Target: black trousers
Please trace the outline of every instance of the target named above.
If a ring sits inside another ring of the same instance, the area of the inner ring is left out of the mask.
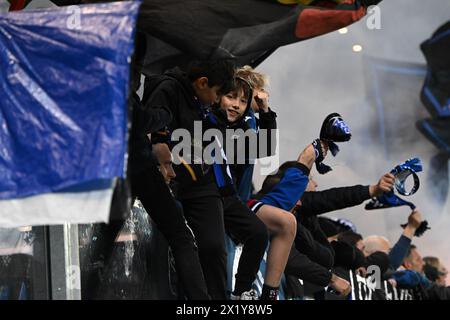
[[[214,300],[226,300],[226,274],[227,254],[225,244],[225,235],[222,198],[218,195],[216,196],[212,195],[210,196],[204,196],[196,198],[180,199],[182,204],[184,213],[189,225],[194,233],[199,252],[199,256],[209,295]]]
[[[311,260],[307,255],[300,253],[297,249],[294,244],[291,249],[288,261],[285,270],[285,274],[288,275],[294,276],[303,280],[319,286],[324,287],[328,285],[331,280],[331,272],[325,267]]]
[[[236,196],[224,197],[224,216],[226,233],[236,242],[243,244],[243,247],[238,266],[234,292],[239,294],[250,289],[256,277],[262,259],[268,244],[269,234],[265,224]]]
[[[268,231],[264,224],[247,208],[243,202],[236,197],[228,197],[223,199],[218,196],[205,196],[197,198],[181,200],[186,218],[195,235],[199,250],[200,259],[209,293],[213,300],[226,300],[227,278],[226,268],[227,264],[227,255],[225,243],[225,230],[234,239],[244,245],[236,277],[236,289],[243,291],[249,290],[255,278],[266,247],[268,242]]]
[[[198,254],[198,249],[195,243],[193,235],[191,231],[188,227],[182,213],[165,182],[158,168],[155,165],[137,175],[131,176],[131,187],[133,198],[137,197],[142,203],[144,207],[160,231],[167,240],[172,250],[175,262],[175,267],[187,299],[194,300],[208,300],[209,297]],[[97,255],[102,255],[106,264],[112,254],[115,238],[123,225],[123,221],[113,220],[108,225],[104,225],[103,240],[101,245],[97,247]],[[97,284],[95,279],[91,279],[87,285],[91,287],[90,294],[95,296]],[[88,295],[88,299],[93,297]]]

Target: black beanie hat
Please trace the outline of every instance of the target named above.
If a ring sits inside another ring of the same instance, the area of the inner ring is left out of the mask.
[[[377,251],[366,257],[366,261],[365,266],[367,268],[371,265],[375,265],[379,267],[382,275],[386,273],[390,266],[389,256],[385,253],[383,252]]]
[[[335,253],[334,266],[338,267],[343,267],[347,269],[352,269],[353,261],[355,258],[355,254],[352,246],[347,243],[339,241],[333,241],[332,240],[331,245]]]
[[[357,248],[353,246],[353,248],[355,252],[355,258],[353,262],[352,269],[353,270],[355,270],[366,265],[366,259],[362,251]]]
[[[338,241],[334,241],[330,243],[332,247],[335,252],[335,261],[334,266],[339,267],[343,267],[350,270],[355,270],[365,265],[366,263],[364,255],[360,250],[353,246],[345,242]]]
[[[339,229],[335,222],[332,220],[327,218],[321,217],[318,218],[318,219],[320,227],[327,237],[331,237],[336,235],[339,233]]]

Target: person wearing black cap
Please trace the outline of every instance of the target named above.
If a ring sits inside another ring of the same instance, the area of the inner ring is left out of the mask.
[[[365,260],[363,252],[357,248],[354,244],[346,241],[342,241],[339,237],[342,233],[342,228],[346,228],[337,222],[329,218],[319,217],[318,219],[320,227],[327,238],[334,253],[334,267],[340,267],[349,270],[361,271],[357,269],[363,268],[365,264]],[[364,275],[365,270],[361,270]],[[347,232],[347,230],[343,232]]]
[[[352,229],[349,226],[339,223],[334,222],[331,220],[317,216],[328,212],[349,207],[358,205],[376,195],[391,190],[393,186],[394,180],[391,174],[386,174],[380,178],[377,184],[369,186],[363,186],[359,185],[347,187],[334,188],[322,191],[315,191],[317,185],[313,179],[310,180],[306,191],[297,203],[295,213],[298,222],[311,232],[315,240],[330,251],[329,244],[330,240],[337,240],[338,233]],[[326,229],[328,234],[323,233]],[[331,255],[333,254],[331,249]]]
[[[346,242],[354,246],[363,252],[364,252],[364,244],[362,235],[353,231],[354,230],[346,230],[348,231],[341,232],[338,236],[338,240],[341,241]]]
[[[309,231],[305,227],[300,227],[297,223],[297,233],[294,244],[291,246],[285,272],[289,275],[293,275],[312,282],[323,287],[328,285],[345,295],[349,292],[350,286],[348,282],[329,271],[333,264],[333,253],[329,245],[325,246],[315,240]],[[306,185],[309,183],[307,178],[298,176],[297,164],[290,167],[283,175],[276,176],[269,176],[264,183],[262,188],[255,198],[249,201],[248,204],[252,210],[259,213],[261,208],[267,211],[275,210],[277,208],[288,211],[293,210]],[[323,160],[326,149],[322,147],[318,158]],[[301,155],[298,162],[302,161]]]
[[[286,269],[291,272],[303,273],[301,266],[306,265],[303,263],[299,263],[299,253],[305,255],[314,262],[329,270],[334,264],[334,251],[322,229],[316,215],[339,209],[360,204],[374,196],[392,189],[394,180],[390,174],[386,174],[381,178],[377,184],[369,186],[356,186],[352,187],[336,188],[320,192],[314,191],[318,184],[312,179],[309,180],[307,188],[301,199],[289,199],[296,204],[293,211],[296,212],[297,224],[297,234],[295,240],[295,249],[292,250]],[[258,193],[258,197],[262,197],[265,193],[269,193],[280,181],[290,178],[285,176],[285,172],[295,164],[294,160],[281,165],[277,174],[267,177],[263,185],[262,190]],[[329,235],[336,237],[339,232],[335,232],[334,226],[330,225],[331,229]],[[331,274],[327,269],[328,279],[331,280]],[[287,197],[290,194],[285,193]]]
[[[329,218],[323,217],[319,217],[318,220],[320,228],[323,232],[329,242],[336,241],[338,238],[339,233],[340,235],[340,230],[338,224],[334,221]]]
[[[293,167],[287,170],[283,179],[268,193],[257,199],[250,199],[247,204],[266,224],[272,236],[267,260],[266,279],[269,277],[275,286],[266,287],[270,297],[278,295],[278,287],[290,253],[295,236],[297,227],[295,217],[289,212],[295,206],[296,200],[301,197],[307,185],[309,172],[316,159],[323,160],[327,150],[326,144],[317,139],[313,143],[308,145],[300,154],[296,163]]]

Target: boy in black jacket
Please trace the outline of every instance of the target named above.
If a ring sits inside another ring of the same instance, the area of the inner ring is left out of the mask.
[[[182,204],[185,217],[194,234],[199,250],[199,255],[209,294],[212,299],[226,300],[226,264],[225,231],[223,215],[223,205],[218,186],[220,178],[214,167],[194,158],[195,154],[190,148],[186,153],[181,154],[179,159],[174,159],[178,185],[178,198]],[[191,64],[186,73],[177,68],[168,71],[162,75],[146,77],[143,102],[144,106],[143,111],[144,115],[155,110],[167,110],[170,115],[170,120],[166,125],[173,138],[182,130],[190,134],[190,140],[182,142],[204,151],[203,134],[200,138],[195,136],[195,128],[204,121],[209,111],[209,106],[217,100],[222,91],[229,92],[234,76],[234,67],[230,60],[218,60],[216,61],[196,61]],[[222,191],[228,191],[225,186]]]
[[[206,284],[201,268],[197,249],[192,233],[186,224],[185,220],[161,174],[158,162],[152,153],[152,145],[147,135],[165,126],[172,117],[172,112],[166,105],[162,104],[158,108],[150,109],[143,106],[136,92],[140,84],[140,75],[136,62],[145,55],[145,40],[138,37],[136,43],[136,51],[132,66],[129,105],[131,113],[132,124],[129,147],[128,171],[127,173],[131,188],[132,199],[139,198],[144,207],[167,240],[174,256],[175,266],[183,288],[184,293],[188,299],[203,300],[209,299]],[[109,224],[102,224],[102,237],[93,248],[93,259],[100,259],[107,263],[112,254],[116,237],[123,225],[126,213],[126,208],[115,209],[116,205],[113,197],[112,212],[118,212],[111,215]],[[99,274],[92,274],[87,281],[84,298],[93,299],[98,298],[100,279]],[[226,85],[227,79],[221,77],[219,82],[213,90],[204,87],[200,92],[205,99],[215,99],[214,90],[221,86]]]

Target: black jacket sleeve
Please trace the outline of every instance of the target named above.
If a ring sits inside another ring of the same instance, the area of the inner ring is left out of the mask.
[[[317,216],[311,216],[309,217],[304,217],[300,220],[302,225],[311,233],[313,237],[316,241],[330,249],[333,253],[334,255],[334,251],[332,249],[327,237],[321,228]]]
[[[144,111],[146,114],[147,123],[145,125],[145,131],[151,133],[170,125],[174,121],[174,117],[177,113],[178,99],[178,95],[169,81],[164,81],[155,89],[144,103]],[[174,128],[170,128],[172,132]]]
[[[447,287],[435,284],[432,284],[426,291],[428,300],[450,300],[450,287]]]
[[[328,243],[325,245],[316,240],[309,230],[302,225],[303,224],[297,223],[297,231],[295,241],[295,246],[299,252],[306,255],[313,261],[319,264],[328,269],[330,269],[334,264],[334,251]]]
[[[399,268],[403,261],[410,247],[411,243],[412,240],[403,235],[401,235],[399,239],[391,250],[390,249],[389,256],[390,266],[393,270],[397,270]]]
[[[316,285],[324,287],[328,285],[331,281],[332,273],[328,269],[321,265],[315,262],[311,261],[307,255],[301,253],[293,246],[289,255],[288,261],[285,270],[286,275],[291,275]]]
[[[355,185],[357,186],[334,188],[322,191],[312,192],[305,192],[301,199],[302,205],[297,210],[297,216],[309,216],[318,215],[332,211],[358,205],[364,201],[370,199],[369,190],[369,186]]]
[[[258,139],[258,158],[262,158],[272,156],[275,154],[276,148],[276,136],[273,137],[272,130],[277,128],[276,116],[277,117],[276,113],[269,108],[269,112],[259,112],[259,119],[257,119],[257,123],[259,128]],[[262,139],[266,141],[265,145],[267,150],[260,149],[260,145],[263,142],[259,140]]]

